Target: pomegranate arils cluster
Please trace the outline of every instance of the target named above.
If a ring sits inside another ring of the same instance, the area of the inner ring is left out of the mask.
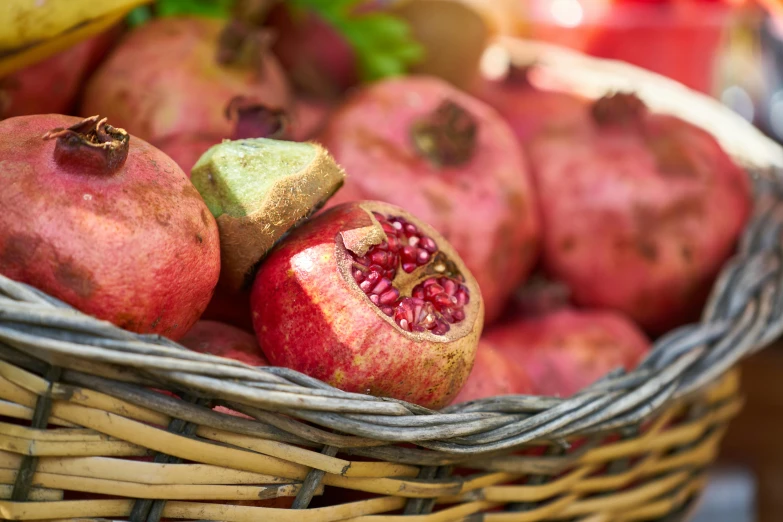
[[[437,245],[433,239],[420,233],[416,226],[399,217],[393,216],[386,217],[374,211],[374,216],[381,225],[387,237],[386,241],[374,246],[362,257],[354,255],[353,276],[360,288],[374,304],[406,331],[417,332],[429,331],[437,335],[442,335],[449,331],[450,325],[465,320],[464,306],[469,302],[469,292],[466,286],[454,278],[445,276],[429,278],[413,288],[411,297],[400,297],[400,291],[392,285],[399,268],[408,274],[429,263],[438,251]]]
[[[453,323],[461,321],[465,319],[464,307],[469,301],[469,292],[466,286],[448,277],[442,277],[428,279],[413,289],[412,296],[432,303],[435,308],[447,323]]]

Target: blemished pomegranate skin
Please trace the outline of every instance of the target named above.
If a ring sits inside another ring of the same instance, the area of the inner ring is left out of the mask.
[[[454,404],[480,399],[510,395],[528,395],[533,394],[533,384],[524,367],[513,362],[485,339],[480,339],[473,367],[464,386],[452,402]]]
[[[0,155],[2,186],[0,202],[5,211],[0,216],[0,273],[36,287],[89,314],[135,332],[157,333],[177,340],[197,321],[212,296],[219,275],[220,261],[217,224],[185,173],[161,151],[142,140],[106,124],[105,119],[49,115],[18,116],[0,122]]]
[[[602,310],[578,310],[570,308],[562,308],[545,314],[529,317],[521,317],[487,330],[481,342],[488,343],[526,374],[531,385],[532,394],[545,396],[568,397],[588,386],[617,368],[633,369],[649,351],[650,343],[643,332],[626,317],[615,312]]]

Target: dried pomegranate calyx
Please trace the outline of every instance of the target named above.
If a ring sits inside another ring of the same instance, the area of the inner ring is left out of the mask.
[[[123,166],[127,158],[129,150],[130,135],[123,129],[113,127],[107,124],[107,119],[96,115],[85,119],[67,128],[54,128],[43,136],[44,140],[56,139],[54,154],[55,161],[63,168],[74,169],[82,173],[112,174]]]
[[[234,124],[231,140],[254,138],[285,139],[290,123],[287,113],[282,109],[269,107],[263,103],[246,96],[236,96],[229,101],[225,108],[225,117]]]
[[[617,92],[613,94],[604,96],[593,103],[591,113],[594,121],[600,126],[619,126],[624,127],[638,125],[646,113],[647,108],[643,101],[634,93],[629,93]]]
[[[411,138],[416,149],[435,166],[458,166],[467,163],[473,156],[476,147],[477,135],[477,123],[473,116],[461,106],[450,100],[445,100],[429,114],[415,123],[411,130]]]
[[[410,332],[428,332],[441,336],[450,330],[450,325],[465,320],[464,306],[469,303],[470,293],[454,264],[444,261],[445,257],[433,239],[421,233],[415,225],[398,216],[385,216],[377,212],[372,212],[385,234],[385,239],[375,244],[361,256],[350,250],[353,261],[351,274],[361,290],[383,313],[392,318],[399,327]],[[406,295],[406,282],[410,277],[415,285],[410,290],[410,296]]]
[[[275,38],[272,31],[250,21],[232,18],[224,27],[219,36],[216,59],[220,65],[253,68],[258,68],[265,54],[271,52],[270,48]]]

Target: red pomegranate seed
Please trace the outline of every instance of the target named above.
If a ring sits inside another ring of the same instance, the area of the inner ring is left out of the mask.
[[[434,240],[426,236],[422,236],[420,239],[419,246],[424,249],[431,254],[433,254],[438,251],[437,245]]]
[[[403,262],[416,262],[416,257],[417,252],[415,247],[407,245],[401,249],[400,256]]]
[[[450,325],[442,321],[438,321],[435,327],[432,329],[432,333],[438,335],[443,335],[448,332],[450,329]]]
[[[412,273],[417,267],[418,266],[414,263],[403,263],[402,266],[403,270],[407,273]]]
[[[399,297],[399,290],[392,288],[379,296],[379,301],[381,304],[390,305],[396,302]]]
[[[389,250],[395,252],[399,250],[400,246],[399,240],[398,240],[397,236],[392,233],[387,232],[387,241],[389,248]]]
[[[425,298],[433,298],[440,294],[444,293],[444,289],[440,284],[435,283],[424,287],[424,294]]]
[[[381,295],[389,289],[391,288],[392,284],[387,278],[382,278],[378,283],[372,290],[373,294]]]
[[[376,264],[383,266],[389,266],[387,265],[389,258],[389,252],[382,250],[372,251],[372,253],[370,256],[371,261]]]

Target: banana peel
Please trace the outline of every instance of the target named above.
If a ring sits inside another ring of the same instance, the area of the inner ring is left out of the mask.
[[[151,3],[153,0],[1,0],[0,5],[0,77],[40,61],[105,30],[119,22],[133,9],[141,5]]]

